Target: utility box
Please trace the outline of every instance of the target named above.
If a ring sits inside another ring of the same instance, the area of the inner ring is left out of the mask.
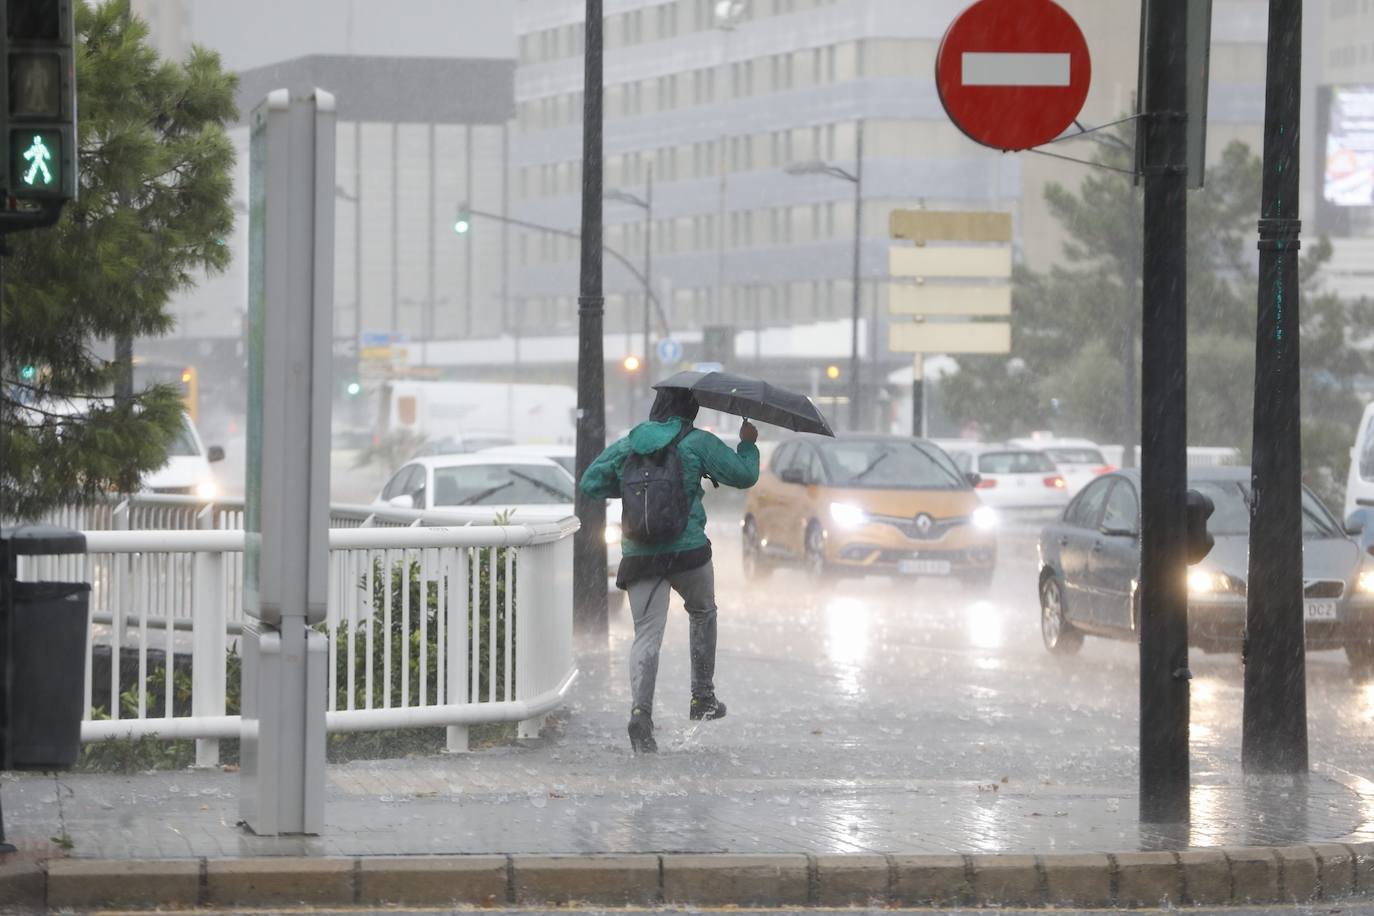
[[[18,581],[19,557],[85,555],[86,541],[82,532],[42,525],[0,529],[0,770],[51,770],[71,768],[78,760],[81,748],[80,730],[83,712],[90,585],[84,582],[56,581]]]

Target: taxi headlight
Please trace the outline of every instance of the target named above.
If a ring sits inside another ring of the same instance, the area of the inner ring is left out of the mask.
[[[830,517],[840,526],[846,528],[853,528],[863,525],[869,520],[866,512],[858,506],[848,503],[830,503]]]
[[[1193,594],[1211,594],[1223,590],[1223,577],[1201,569],[1193,569],[1188,572],[1188,582],[1189,592]]]
[[[621,541],[622,532],[620,525],[613,524],[607,524],[604,530],[604,535],[605,543],[609,546],[617,544]]]
[[[994,509],[988,506],[980,506],[971,513],[971,521],[974,527],[983,530],[990,530],[996,527],[998,520],[997,514]]]
[[[1374,593],[1374,568],[1362,570],[1357,578],[1357,590],[1366,594]]]
[[[214,500],[217,495],[217,487],[215,483],[212,479],[206,479],[196,486],[196,494],[200,499],[207,500]]]

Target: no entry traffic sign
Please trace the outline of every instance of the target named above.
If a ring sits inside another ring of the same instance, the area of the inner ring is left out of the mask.
[[[1052,140],[1073,123],[1085,101],[1091,79],[1091,63],[1086,40],[1074,19],[1052,0],[979,0],[958,16],[943,36],[936,62],[936,83],[943,106],[955,124],[975,142],[1006,151],[1027,149]]]

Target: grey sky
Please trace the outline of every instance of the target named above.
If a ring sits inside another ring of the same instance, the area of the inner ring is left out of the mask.
[[[515,52],[514,27],[514,0],[185,0],[188,39],[220,51],[230,69],[245,69],[311,54],[354,53],[368,55],[463,57],[513,57]]]

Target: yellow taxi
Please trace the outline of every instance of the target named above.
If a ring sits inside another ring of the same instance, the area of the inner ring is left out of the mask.
[[[853,435],[830,438],[808,436],[787,440],[776,447],[757,485],[751,489],[742,523],[744,572],[749,579],[763,579],[779,564],[800,564],[815,578],[867,574],[953,578],[970,587],[985,587],[992,578],[996,562],[996,512],[981,503],[975,491],[976,475],[964,475],[946,453],[929,441],[913,438]]]

